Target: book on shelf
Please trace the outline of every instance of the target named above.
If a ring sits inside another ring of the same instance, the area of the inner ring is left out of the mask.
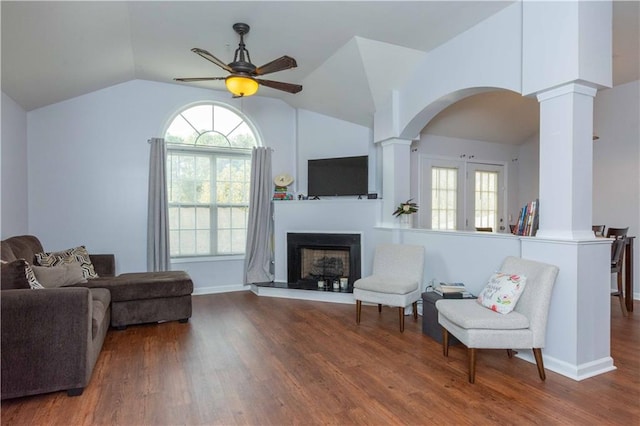
[[[514,229],[514,233],[517,235],[526,236],[535,236],[539,225],[539,200],[537,198],[523,206],[519,215],[517,224]]]

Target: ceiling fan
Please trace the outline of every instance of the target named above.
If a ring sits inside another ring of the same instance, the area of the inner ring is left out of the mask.
[[[245,46],[243,37],[249,32],[250,26],[244,23],[235,23],[232,28],[241,36],[239,46],[235,51],[233,62],[226,64],[207,51],[199,48],[192,48],[191,51],[229,72],[230,76],[224,77],[173,78],[175,81],[188,82],[219,80],[225,80],[225,84],[228,90],[236,97],[250,96],[256,93],[260,85],[291,93],[298,93],[303,89],[300,85],[256,78],[263,75],[297,67],[295,59],[285,55],[259,67],[251,63],[249,53]]]

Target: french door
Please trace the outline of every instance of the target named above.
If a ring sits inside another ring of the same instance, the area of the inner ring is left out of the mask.
[[[505,203],[504,166],[500,164],[493,164],[437,158],[423,156],[420,160],[419,173],[420,177],[418,190],[420,195],[418,216],[419,226],[428,229],[457,230],[474,230],[478,228],[490,228],[498,233],[504,231],[506,226],[504,221]]]

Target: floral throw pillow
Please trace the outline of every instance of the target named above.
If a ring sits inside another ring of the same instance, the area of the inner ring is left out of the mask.
[[[514,309],[523,291],[526,284],[526,277],[522,275],[497,272],[491,276],[488,283],[478,296],[477,301],[481,305],[499,313],[507,314]]]
[[[58,252],[44,253],[38,253],[35,255],[37,260],[40,265],[49,267],[76,262],[80,263],[84,279],[85,278],[97,278],[98,276],[90,259],[88,252],[84,246],[80,246],[78,247]]]

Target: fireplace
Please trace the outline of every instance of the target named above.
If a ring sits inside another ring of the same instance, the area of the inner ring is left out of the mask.
[[[341,278],[347,278],[348,286],[347,291],[352,291],[353,283],[361,277],[361,253],[360,234],[330,233],[287,233],[287,276],[289,285],[299,285],[305,288],[318,287],[318,282],[324,281],[330,289],[332,284]]]

